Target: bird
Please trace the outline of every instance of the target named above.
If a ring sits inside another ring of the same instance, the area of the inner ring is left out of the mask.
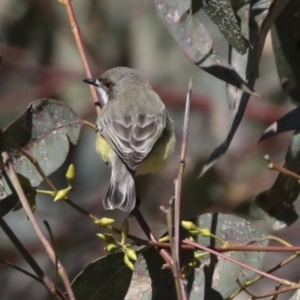
[[[117,67],[108,70],[98,78],[90,78],[84,79],[84,82],[95,86],[102,99],[102,108],[101,112],[97,118],[96,125],[97,130],[96,149],[104,161],[112,167],[110,184],[107,192],[103,200],[104,209],[119,209],[128,212],[132,212],[135,208],[137,204],[137,190],[135,180],[135,176],[156,172],[165,166],[174,151],[175,143],[175,136],[173,126],[173,122],[166,107],[158,95],[152,88],[142,71],[125,67]]]

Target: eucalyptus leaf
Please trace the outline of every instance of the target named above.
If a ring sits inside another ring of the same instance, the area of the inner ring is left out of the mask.
[[[155,0],[156,12],[169,32],[179,45],[184,54],[195,64],[205,71],[218,78],[246,92],[259,96],[258,94],[254,93],[252,89],[248,87],[246,82],[242,79],[230,64],[216,53],[213,48],[212,41],[204,25],[191,13],[187,12],[191,5],[190,1]]]
[[[89,265],[80,273],[77,276],[72,283],[72,287],[77,300],[108,300],[106,299],[115,300],[123,300],[129,287],[132,275],[132,271],[124,264],[124,253],[115,253],[103,257],[95,261]]]
[[[82,125],[82,121],[68,105],[60,101],[49,99],[42,99],[33,102],[29,105],[24,114],[12,123],[4,130],[5,134],[15,141],[21,147],[25,150],[38,161],[45,174],[49,175],[61,166],[65,160],[69,151],[70,143],[74,145],[77,143],[80,131]],[[20,152],[9,144],[5,142],[3,146],[4,150],[8,152],[12,160],[16,172],[21,174],[29,179],[33,187],[37,187],[41,182],[42,178],[32,163]]]
[[[241,54],[245,54],[249,46],[249,42],[243,35],[241,31],[240,26],[234,11],[232,7],[231,0],[222,0],[224,1],[216,0],[211,0],[207,1],[203,0],[201,1],[203,9],[213,22],[217,25],[219,29],[222,34],[231,45]]]
[[[227,90],[228,102],[232,121],[230,129],[224,142],[219,145],[211,154],[202,169],[200,176],[204,174],[217,162],[220,157],[226,153],[242,120],[250,97],[249,93],[244,92],[231,85],[227,85]],[[258,71],[257,58],[255,49],[249,48],[245,54],[241,54],[230,46],[229,52],[230,64],[235,66],[236,70],[242,78],[245,78],[248,86],[253,89],[257,77]],[[237,13],[241,20],[242,27],[241,29],[245,37],[249,39],[251,43],[254,43],[258,35],[258,28],[253,18],[254,18],[250,9],[251,7],[248,2],[239,9]]]

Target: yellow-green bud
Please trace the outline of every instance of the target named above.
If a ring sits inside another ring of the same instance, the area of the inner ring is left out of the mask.
[[[128,234],[129,230],[129,226],[128,219],[126,218],[123,223],[121,229],[121,244],[124,244]]]
[[[115,244],[109,244],[104,248],[107,252],[111,253],[114,253],[118,248]]]
[[[183,228],[189,231],[193,230],[197,230],[198,227],[192,222],[190,221],[182,221],[181,224]]]
[[[104,233],[105,234],[101,233],[96,235],[98,236],[98,237],[108,243],[113,244],[117,243],[115,237],[113,235]]]
[[[201,232],[202,236],[206,237],[210,237],[211,235],[211,231],[207,228],[203,228],[205,229],[201,229]]]
[[[56,201],[63,200],[67,198],[69,194],[72,189],[71,187],[68,187],[64,189],[58,191],[54,199],[54,201]]]
[[[189,265],[187,265],[183,267],[181,271],[183,278],[184,278],[188,277],[193,270],[193,267]]]
[[[199,259],[194,258],[193,261],[193,267],[195,268],[199,268],[201,265],[201,263]]]
[[[137,260],[137,256],[135,250],[134,250],[130,248],[126,248],[125,251],[128,256],[130,259],[135,261]]]
[[[104,217],[100,219],[99,219],[93,222],[96,224],[101,226],[105,226],[113,224],[116,221],[113,219]]]
[[[134,269],[134,265],[130,260],[128,256],[128,255],[125,254],[124,257],[124,262],[128,267],[129,268],[133,271]]]
[[[68,168],[68,169],[65,176],[66,176],[67,181],[70,182],[74,179],[76,175],[75,167],[72,163]]]

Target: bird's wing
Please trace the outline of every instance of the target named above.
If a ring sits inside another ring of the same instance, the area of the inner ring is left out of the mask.
[[[98,129],[103,138],[107,141],[129,169],[135,171],[141,163],[151,151],[156,141],[158,140],[166,126],[167,121],[163,114],[158,116],[150,115],[140,114],[137,116],[130,115],[112,120],[105,118],[105,115],[100,118],[98,125]]]

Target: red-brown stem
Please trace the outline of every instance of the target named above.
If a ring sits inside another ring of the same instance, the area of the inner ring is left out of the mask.
[[[154,242],[157,242],[158,239],[157,238],[153,232],[151,230],[149,226],[140,212],[139,209],[135,209],[134,214],[135,217],[137,221],[141,227],[148,239]],[[161,255],[168,265],[170,267],[172,266],[173,262],[172,258],[170,254],[167,250],[164,249],[160,249],[158,250],[160,254]]]
[[[72,6],[72,1],[70,0],[57,0],[64,5],[67,11],[68,16],[71,28],[73,34],[81,57],[83,62],[86,73],[88,78],[93,78],[93,74],[92,73],[90,64],[84,47],[82,38],[79,26]],[[93,99],[94,102],[97,115],[99,116],[99,115],[101,111],[101,103],[99,100],[99,95],[95,87],[95,86],[90,85],[90,88]]]
[[[289,170],[281,166],[273,161],[269,156],[270,155],[265,155],[264,157],[269,163],[269,169],[273,170],[278,171],[278,172],[291,177],[297,180],[300,180],[300,175]]]
[[[52,247],[48,240],[47,240],[38,224],[38,223],[28,201],[28,200],[20,183],[9,156],[7,152],[2,153],[3,160],[5,164],[8,169],[9,175],[15,189],[24,209],[25,210],[32,225],[38,237],[42,243],[51,260],[55,264],[56,262],[56,256]],[[69,300],[76,300],[68,277],[67,273],[60,260],[57,260],[57,265],[59,270],[59,274],[63,282],[68,294]]]

